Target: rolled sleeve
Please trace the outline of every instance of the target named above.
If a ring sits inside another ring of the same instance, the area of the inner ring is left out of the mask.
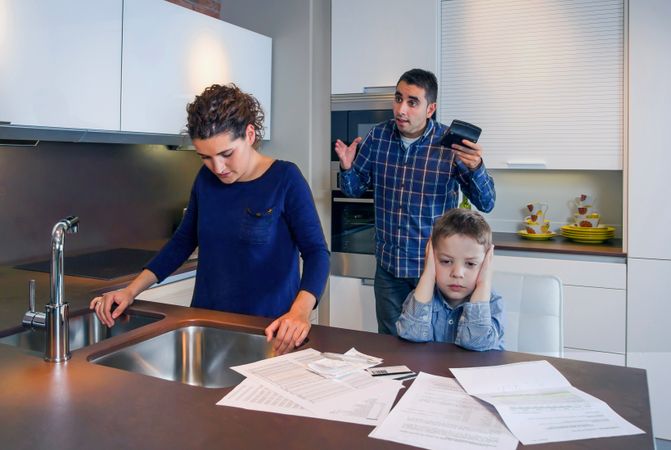
[[[456,344],[468,349],[477,351],[496,350],[503,350],[503,333],[501,315],[501,297],[493,293],[490,302],[479,302],[473,303],[469,302],[463,305],[463,312],[460,319],[455,344]]]
[[[423,303],[416,300],[413,291],[408,296],[404,302],[401,315],[396,323],[397,332],[399,336],[410,341],[421,342],[433,341],[432,313],[433,307],[433,301],[427,303]]]

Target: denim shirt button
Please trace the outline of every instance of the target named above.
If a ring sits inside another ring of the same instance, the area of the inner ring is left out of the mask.
[[[452,325],[454,322],[454,320],[450,319],[448,322],[448,324]]]

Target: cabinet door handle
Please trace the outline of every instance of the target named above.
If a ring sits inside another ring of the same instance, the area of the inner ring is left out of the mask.
[[[507,168],[530,169],[543,169],[547,167],[546,161],[532,161],[522,160],[516,161],[512,160],[506,162]]]
[[[373,286],[374,284],[374,279],[368,278],[365,278],[361,279],[361,284],[365,286]]]
[[[335,197],[337,198],[333,198],[333,202],[338,203],[359,203],[372,204],[374,203],[374,199],[366,198],[345,198]]]

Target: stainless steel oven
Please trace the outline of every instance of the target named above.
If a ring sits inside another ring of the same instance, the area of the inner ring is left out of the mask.
[[[331,131],[331,197],[332,203],[331,218],[331,273],[337,275],[373,279],[375,274],[375,210],[372,190],[367,191],[360,198],[348,198],[340,191],[339,160],[334,150],[336,140],[340,139],[348,145],[358,136],[364,137],[374,125],[393,117],[392,108],[393,94],[375,95],[363,94],[365,95],[332,96]]]

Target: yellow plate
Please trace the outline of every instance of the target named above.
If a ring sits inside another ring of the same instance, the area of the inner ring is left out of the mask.
[[[525,230],[521,230],[519,231],[518,232],[518,236],[519,235],[523,238],[531,240],[548,240],[556,236],[556,232],[552,232],[541,234],[530,234]]]
[[[590,234],[611,233],[615,233],[615,228],[611,226],[600,225],[594,228],[590,227],[581,227],[573,225],[566,225],[561,227],[561,230],[571,232],[582,234]]]
[[[581,243],[592,244],[597,244],[602,243],[611,238],[580,238],[565,236],[566,237],[571,240],[575,242]]]
[[[607,237],[614,237],[614,233],[588,233],[590,234],[582,233],[577,233],[564,230],[561,230],[561,234],[567,236],[571,236],[588,238]]]
[[[561,235],[580,237],[588,238],[607,237],[614,237],[615,233],[611,232],[595,233],[581,233],[572,231],[564,230],[560,230]]]

